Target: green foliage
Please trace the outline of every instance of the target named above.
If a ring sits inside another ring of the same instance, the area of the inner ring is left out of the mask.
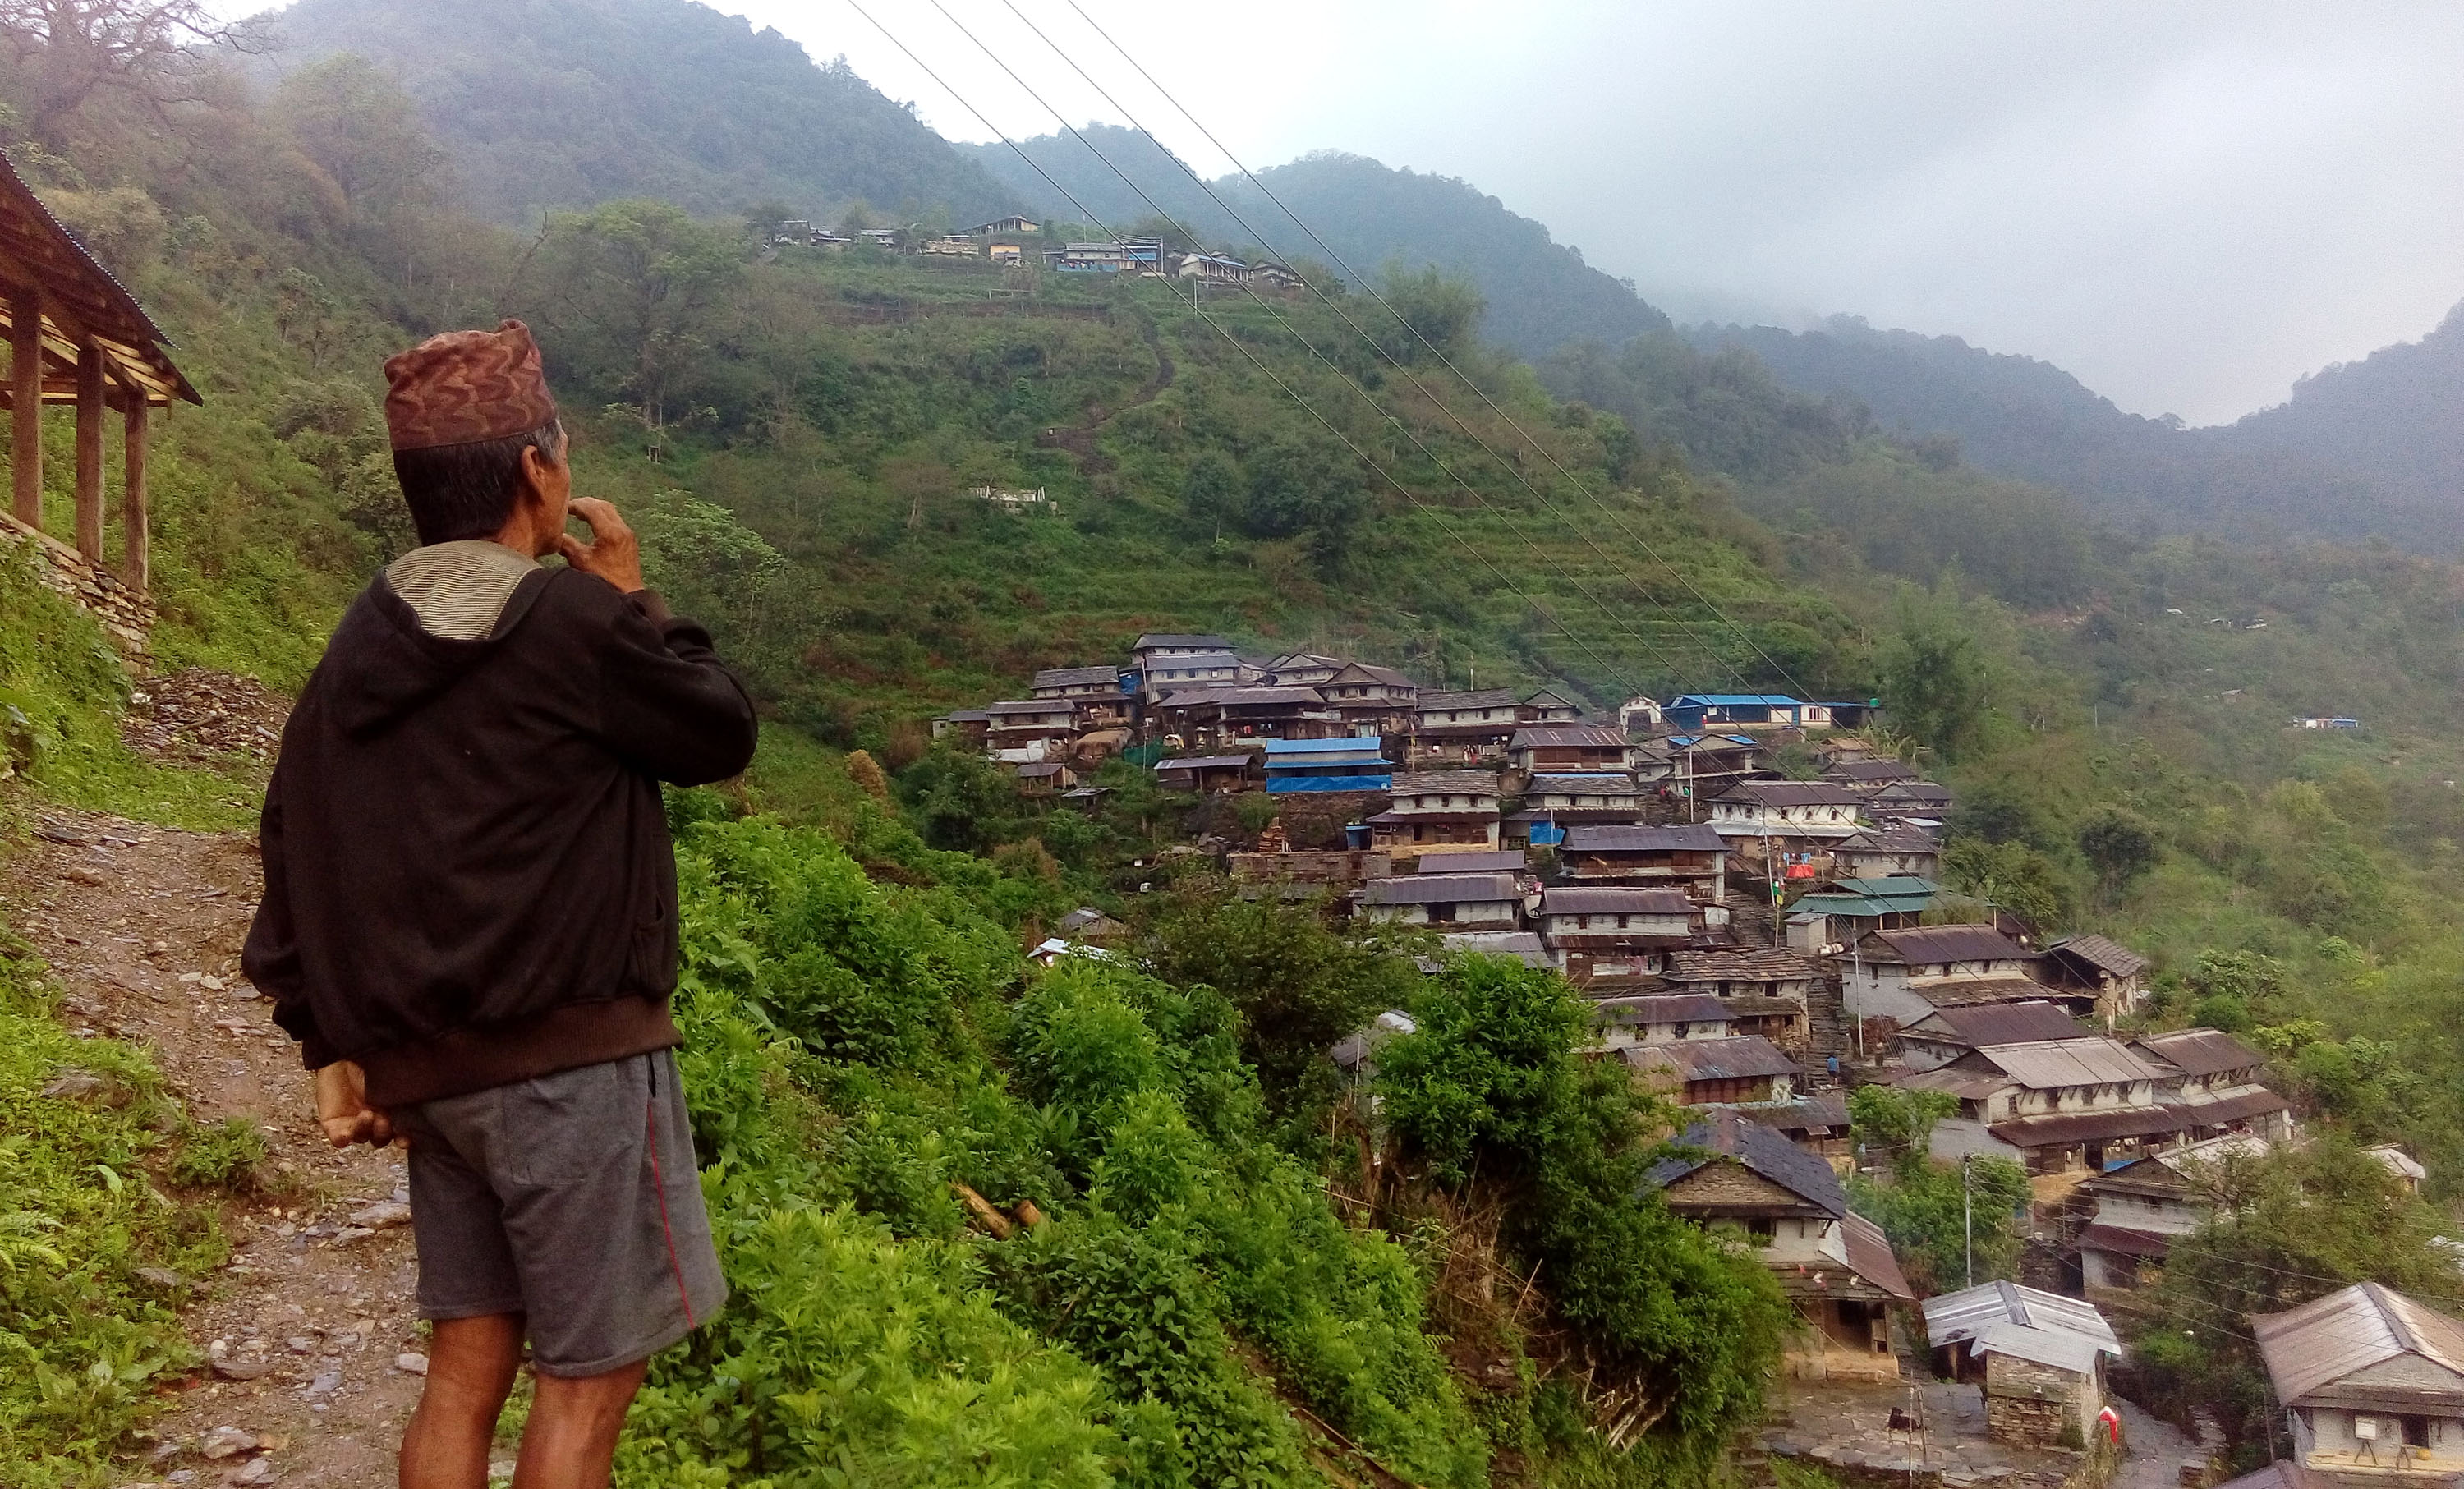
[[[1849,1182],[1852,1208],[1882,1228],[1921,1292],[1948,1291],[1968,1284],[1971,1266],[1977,1280],[2015,1276],[2031,1195],[2025,1168],[2003,1158],[1979,1157],[1959,1165],[1934,1160],[1927,1146],[1935,1125],[1958,1113],[1957,1099],[1944,1093],[1866,1084],[1850,1094],[1849,1106],[1854,1139],[1861,1150],[1887,1158],[1884,1177],[1859,1173]]]
[[[257,1168],[269,1154],[264,1132],[249,1119],[232,1117],[211,1126],[188,1126],[181,1132],[165,1171],[173,1183],[194,1187],[210,1186],[242,1191],[254,1187]]]
[[[137,1275],[142,1268],[165,1268],[183,1277],[203,1277],[226,1253],[210,1212],[163,1194],[148,1172],[165,1147],[154,1128],[172,1126],[161,1078],[143,1054],[110,1040],[74,1040],[57,1023],[38,963],[18,951],[0,960],[0,1478],[33,1489],[117,1483],[107,1454],[150,1412],[159,1377],[194,1362],[172,1310],[177,1296]],[[44,1088],[73,1070],[99,1076],[102,1089],[90,1096],[44,1096]]]
[[[1960,839],[1947,845],[1941,858],[1941,880],[1947,887],[2010,910],[2036,928],[2048,929],[2070,924],[2071,896],[2068,887],[2051,858],[2020,842],[1994,843],[1977,839]]]
[[[2442,1297],[2453,1291],[2453,1267],[2433,1238],[2441,1227],[2437,1213],[2406,1193],[2387,1167],[2331,1132],[2300,1148],[2218,1155],[2197,1171],[2212,1215],[2198,1231],[2173,1244],[2152,1296],[2148,1324],[2133,1345],[2148,1357],[2143,1376],[2160,1397],[2150,1404],[2180,1421],[2195,1411],[2218,1423],[2237,1466],[2269,1459],[2273,1411],[2260,1363],[2241,1321],[2255,1314],[2282,1311],[2356,1281],[2372,1281],[2413,1294]]]
[[[2116,902],[2157,865],[2159,846],[2153,831],[2144,820],[2123,809],[2108,806],[2082,824],[2078,833],[2079,847],[2098,874],[2100,897],[2108,905]]]

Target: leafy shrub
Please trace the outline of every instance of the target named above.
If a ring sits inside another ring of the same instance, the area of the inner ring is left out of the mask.
[[[188,1126],[181,1133],[165,1171],[175,1183],[194,1187],[211,1186],[245,1191],[255,1186],[257,1167],[269,1153],[264,1132],[248,1119],[233,1117],[209,1127]]]

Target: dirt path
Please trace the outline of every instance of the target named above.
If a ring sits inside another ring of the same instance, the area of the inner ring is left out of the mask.
[[[1083,472],[1090,476],[1114,470],[1116,463],[1096,447],[1104,427],[1125,412],[1155,401],[1173,382],[1177,372],[1154,318],[1140,317],[1140,331],[1156,360],[1156,372],[1119,408],[1111,409],[1090,405],[1084,422],[1073,427],[1046,430],[1037,441],[1043,446],[1067,450],[1078,462]]]
[[[47,809],[34,843],[0,873],[0,912],[41,954],[69,990],[65,1013],[73,1029],[113,1035],[149,1047],[180,1102],[201,1123],[245,1116],[266,1133],[272,1193],[227,1203],[224,1217],[235,1254],[187,1312],[188,1333],[215,1363],[178,1386],[176,1403],[154,1424],[159,1445],[123,1467],[123,1483],[203,1486],[282,1482],[347,1489],[391,1486],[401,1424],[418,1398],[424,1347],[411,1314],[412,1262],[401,1152],[333,1151],[318,1132],[296,1046],[270,1022],[271,1007],[238,976],[238,952],[262,884],[251,840],[164,830],[107,817]]]

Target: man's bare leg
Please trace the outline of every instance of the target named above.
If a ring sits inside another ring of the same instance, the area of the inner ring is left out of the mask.
[[[397,1479],[402,1489],[484,1489],[495,1428],[518,1369],[524,1328],[523,1314],[497,1314],[434,1323],[429,1343],[429,1367],[421,1400],[405,1435]]]
[[[628,1409],[646,1375],[647,1360],[596,1376],[576,1378],[537,1375],[535,1394],[513,1481],[514,1489],[605,1489],[609,1481],[613,1457]]]

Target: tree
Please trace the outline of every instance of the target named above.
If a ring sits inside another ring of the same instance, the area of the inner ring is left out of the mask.
[[[2069,920],[2070,896],[2054,863],[2043,854],[2020,842],[1993,843],[1968,838],[1949,844],[1941,859],[1941,870],[1945,886],[2009,910],[2042,931],[2059,927]]]
[[[2119,902],[2133,884],[2156,866],[2159,848],[2153,830],[2145,821],[2121,808],[2108,806],[2090,818],[2079,830],[2078,839],[2081,852],[2097,871],[2100,901],[2109,907]]]
[[[1182,482],[1182,503],[1192,522],[1208,530],[1219,538],[1227,524],[1237,528],[1243,522],[1243,475],[1237,464],[1225,453],[1212,449],[1201,451],[1191,463]]]
[[[1319,443],[1276,442],[1253,453],[1246,462],[1248,480],[1243,511],[1244,530],[1253,537],[1275,538],[1310,534],[1324,556],[1339,550],[1370,510],[1370,497],[1359,482],[1356,465],[1349,453]]]
[[[2263,1367],[2249,1338],[2251,1316],[2286,1310],[2354,1282],[2372,1281],[2401,1290],[2436,1296],[2453,1292],[2454,1268],[2440,1247],[2438,1215],[2406,1190],[2385,1166],[2329,1128],[2302,1147],[2219,1154],[2193,1171],[2211,1215],[2197,1231],[2173,1242],[2161,1278],[2148,1296],[2150,1321],[2130,1343],[2157,1397],[2149,1405],[2183,1425],[2194,1411],[2217,1422],[2236,1468],[2255,1468],[2271,1458],[2271,1413]]]
[[[269,49],[256,22],[224,22],[204,0],[0,0],[0,48],[6,48],[9,93],[21,103],[28,127],[44,145],[64,152],[76,149],[94,114],[117,104],[166,128],[174,124],[173,105],[198,100],[215,49],[253,55]]]
[[[1965,1285],[1971,1269],[1980,1280],[2013,1276],[2023,1241],[2017,1220],[2032,1199],[2025,1169],[2004,1158],[1978,1158],[1959,1166],[1934,1160],[1928,1144],[1935,1125],[1957,1112],[1957,1100],[1946,1094],[1871,1085],[1859,1088],[1849,1099],[1852,1131],[1859,1147],[1887,1155],[1887,1183],[1859,1175],[1850,1181],[1854,1208],[1880,1226],[1907,1263],[1922,1290],[1938,1291]]]
[[[664,438],[671,402],[686,387],[709,353],[714,331],[743,263],[741,243],[723,229],[697,222],[673,205],[645,200],[607,202],[583,214],[560,214],[551,218],[542,251],[549,306],[548,329],[561,339],[585,376],[601,382],[631,403],[657,450]]]
[[[1883,701],[1894,720],[1948,759],[1980,743],[1988,714],[1991,669],[1985,651],[1951,590],[1930,595],[1912,586],[1902,592],[1896,629],[1882,641],[1880,658]]]
[[[1381,272],[1381,293],[1397,318],[1379,338],[1382,348],[1398,362],[1411,363],[1430,359],[1434,353],[1450,356],[1472,339],[1486,309],[1486,301],[1470,280],[1452,277],[1431,265],[1413,272],[1398,261],[1390,261]]]
[[[363,230],[392,225],[399,215],[433,206],[446,158],[419,120],[416,104],[398,83],[363,56],[339,53],[285,77],[275,99],[275,113],[286,124],[298,151],[332,187],[347,213],[346,226]]]

